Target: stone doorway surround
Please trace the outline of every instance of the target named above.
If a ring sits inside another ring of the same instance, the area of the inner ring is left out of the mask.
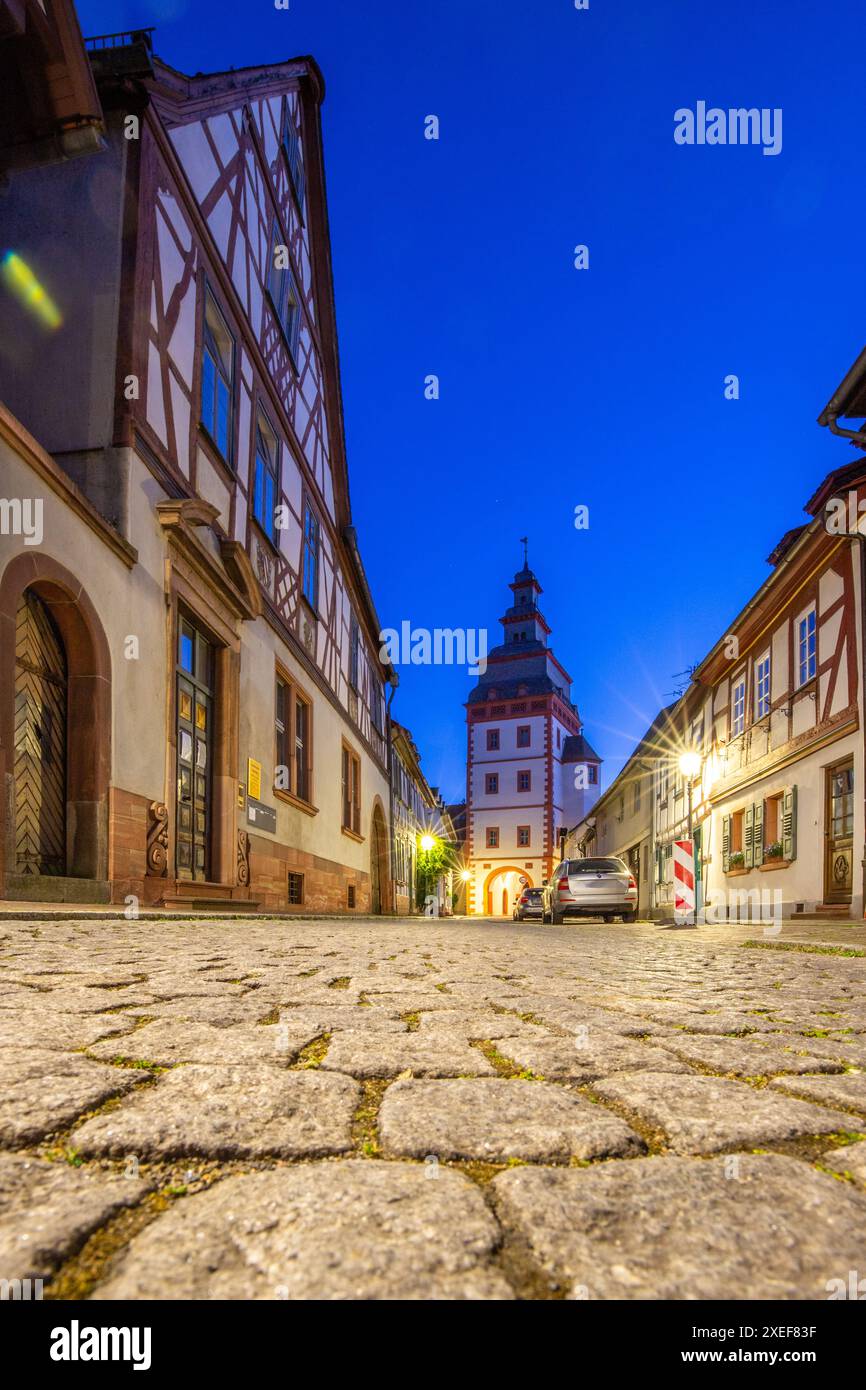
[[[112,682],[109,644],[95,607],[80,581],[53,557],[40,551],[22,553],[10,560],[0,580],[0,781],[3,790],[5,834],[0,845],[3,896],[41,901],[103,902],[108,900],[109,789],[111,770]],[[29,589],[41,599],[53,620],[64,645],[68,670],[67,722],[74,735],[68,739],[66,798],[67,836],[66,874],[62,876],[16,875],[14,852],[15,832],[11,757],[14,744],[15,646],[16,614],[21,595]]]

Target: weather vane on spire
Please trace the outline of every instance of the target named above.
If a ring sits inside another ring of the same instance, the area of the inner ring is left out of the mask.
[[[524,537],[519,539],[524,548],[524,568],[528,568],[528,537]]]

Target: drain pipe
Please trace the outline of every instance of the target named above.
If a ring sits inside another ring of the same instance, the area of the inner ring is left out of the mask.
[[[398,673],[392,670],[389,680],[390,691],[386,705],[387,764],[388,776],[389,811],[389,860],[391,868],[391,913],[396,916],[396,830],[394,822],[393,746],[391,706],[399,681]]]

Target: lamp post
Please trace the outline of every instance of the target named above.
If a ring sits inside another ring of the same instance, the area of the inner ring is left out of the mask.
[[[696,926],[697,867],[693,836],[693,797],[692,786],[694,778],[699,773],[701,766],[701,757],[696,751],[685,751],[679,758],[679,768],[687,783],[688,826],[687,831],[687,837],[691,847],[693,862],[693,886],[695,898],[691,914],[691,920],[685,925]]]

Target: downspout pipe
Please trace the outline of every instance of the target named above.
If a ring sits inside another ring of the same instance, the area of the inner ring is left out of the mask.
[[[391,883],[391,913],[396,916],[396,829],[394,821],[393,747],[391,706],[399,681],[398,673],[392,670],[389,680],[390,690],[386,704],[387,763],[389,807],[389,858],[391,869],[390,879]]]

